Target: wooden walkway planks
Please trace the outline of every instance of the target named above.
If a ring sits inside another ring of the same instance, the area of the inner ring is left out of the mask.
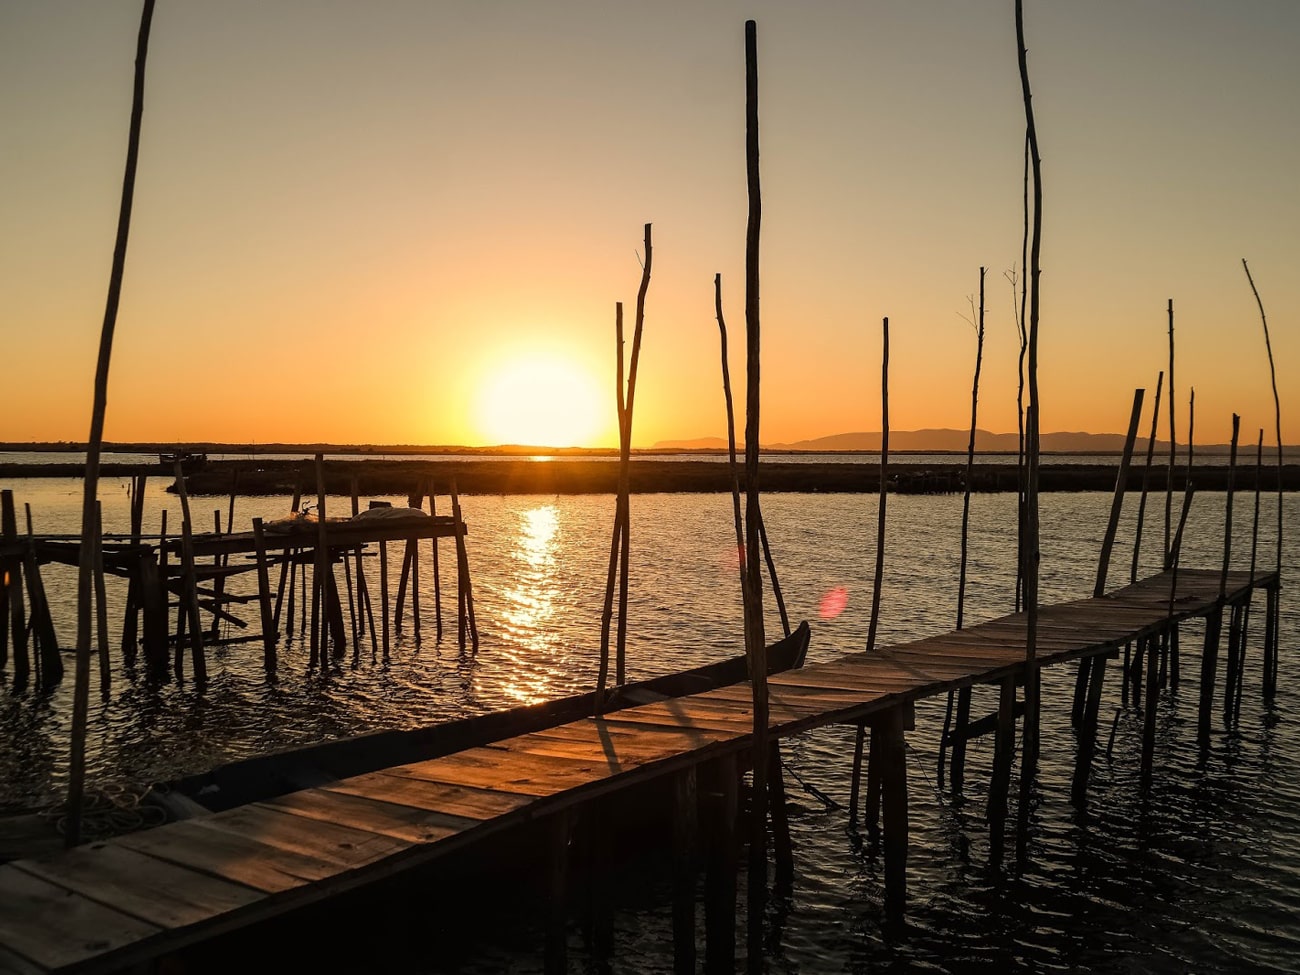
[[[62,854],[0,866],[0,972],[111,971],[422,863],[469,842],[618,788],[746,747],[752,727],[747,683],[627,709],[607,718],[588,718],[438,758],[350,778],[286,796],[78,848]],[[868,654],[856,653],[769,677],[772,732],[779,737],[836,721],[854,720],[963,685],[1000,680],[1024,668],[1027,636],[1023,613]],[[1276,584],[1275,576],[1240,573],[1180,569],[1173,601],[1170,574],[1162,573],[1102,597],[1042,607],[1037,643],[1038,660],[1045,665],[1110,652],[1126,641],[1220,607],[1220,585],[1229,604],[1246,600],[1252,588]]]

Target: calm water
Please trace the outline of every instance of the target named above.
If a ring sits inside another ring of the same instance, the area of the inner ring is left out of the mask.
[[[943,701],[923,703],[908,742],[912,833],[909,927],[888,935],[881,929],[882,863],[845,828],[852,733],[835,727],[798,737],[786,747],[797,874],[793,894],[772,909],[767,964],[769,972],[966,971],[1229,972],[1300,971],[1300,737],[1294,730],[1299,622],[1292,593],[1283,592],[1281,691],[1272,711],[1260,704],[1256,622],[1240,729],[1218,735],[1203,763],[1195,746],[1196,629],[1187,630],[1184,690],[1162,709],[1154,789],[1144,805],[1137,792],[1140,721],[1120,715],[1110,758],[1098,757],[1087,817],[1067,801],[1075,747],[1067,716],[1073,677],[1059,667],[1045,674],[1042,785],[1026,870],[989,871],[982,813],[992,741],[974,744],[965,803],[935,791],[934,765]],[[258,644],[234,645],[209,655],[210,687],[200,696],[189,683],[153,687],[117,676],[111,694],[92,710],[91,783],[130,789],[244,756],[383,727],[405,727],[591,688],[613,508],[610,497],[470,497],[463,498],[482,645],[476,657],[457,653],[454,622],[440,644],[433,637],[428,549],[420,575],[427,618],[421,643],[407,625],[388,661],[374,659],[368,647],[324,682],[307,673],[305,648],[293,642],[282,648],[280,679],[270,685],[261,671]],[[740,612],[729,499],[722,495],[633,496],[633,563],[629,664],[633,679],[740,653]],[[877,511],[872,497],[774,495],[765,500],[765,515],[791,615],[813,623],[812,660],[827,659],[865,645]],[[961,498],[890,496],[881,644],[951,628],[955,613]],[[465,972],[540,971],[542,909],[527,896],[493,898],[490,924],[473,906],[473,891],[461,891],[426,922],[428,937],[384,945],[384,964],[333,962],[337,971]],[[11,807],[52,803],[65,783],[70,680],[46,700],[0,688],[0,802]],[[1100,494],[1051,494],[1043,497],[1043,600],[1087,596],[1111,498]],[[652,863],[615,889],[615,972],[658,972],[671,969],[669,878]],[[1012,592],[1014,496],[989,495],[973,498],[967,620],[1006,613]],[[5,485],[32,506],[37,532],[76,531],[81,482],[18,479]],[[1195,499],[1184,563],[1216,567],[1222,560],[1223,495]],[[46,578],[65,645],[72,642],[73,571],[49,567]],[[110,479],[102,485],[107,531],[127,528],[127,485]],[[238,500],[235,523],[287,513],[287,497]],[[1252,496],[1235,506],[1236,568],[1248,565]],[[162,506],[176,526],[179,504],[151,483],[145,530],[156,530]],[[1127,580],[1135,502],[1116,547],[1111,582]],[[1163,496],[1150,504],[1144,552],[1158,553],[1163,531]],[[1271,565],[1276,510],[1266,497],[1260,533],[1261,563]],[[1285,499],[1289,566],[1296,564],[1300,496]],[[1112,667],[1102,714],[1106,732],[1118,713],[1118,682]],[[848,607],[832,620],[820,616],[823,595],[847,589]],[[207,509],[226,508],[226,499],[196,498],[195,519],[208,524]],[[584,946],[576,928],[569,941],[578,967]]]

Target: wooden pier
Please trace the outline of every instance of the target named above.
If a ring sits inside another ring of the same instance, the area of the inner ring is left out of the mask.
[[[454,546],[459,646],[479,645],[466,542],[468,531],[453,484],[449,514],[436,514],[434,496],[428,492],[429,512],[423,510],[427,484],[422,481],[405,508],[377,502],[361,512],[354,479],[351,517],[320,517],[326,500],[319,485],[315,512],[305,517],[296,493],[291,516],[269,524],[253,518],[252,531],[232,531],[235,483],[224,533],[219,509],[214,512],[214,531],[197,531],[178,464],[176,474],[182,505],[182,521],[169,535],[165,510],[157,533],[143,532],[144,476],[133,482],[130,532],[100,537],[97,575],[117,577],[128,583],[121,633],[123,663],[133,665],[140,650],[152,678],[184,677],[186,653],[194,680],[206,679],[205,647],[231,642],[259,641],[268,673],[276,670],[280,636],[293,637],[296,617],[302,614],[302,636],[309,637],[312,665],[339,657],[350,643],[355,653],[368,634],[371,646],[388,653],[393,629],[399,629],[409,605],[415,636],[421,635],[419,543],[430,540],[436,635],[443,635],[442,584],[438,539],[448,539]],[[16,685],[25,687],[33,671],[36,687],[49,689],[63,677],[59,641],[42,580],[42,567],[49,564],[78,565],[80,537],[33,534],[29,510],[27,534],[19,533],[12,490],[0,491],[4,517],[0,529],[0,667],[7,663],[12,642]],[[395,603],[389,598],[388,545],[404,545]],[[230,580],[255,575],[256,589],[238,593]],[[378,578],[367,582],[365,564],[378,548]],[[257,616],[251,624],[235,611],[243,604],[255,605]],[[107,634],[100,635],[101,671],[108,674]],[[223,623],[250,633],[230,638],[219,636]],[[294,599],[300,576],[302,602],[295,613]]]
[[[687,881],[695,876],[691,851],[698,829],[697,774],[709,775],[722,791],[705,812],[729,855],[709,856],[708,953],[715,960],[734,954],[734,825],[738,779],[752,730],[750,687],[741,683],[688,697],[655,702],[260,802],[0,867],[0,972],[111,972],[403,872],[544,816],[551,823],[553,884],[562,893],[572,814],[594,798],[656,780],[676,795],[678,854]],[[1017,686],[1026,671],[1026,616],[1017,613],[957,631],[770,676],[770,729],[774,740],[835,722],[872,727],[867,823],[882,809],[887,908],[901,909],[905,900],[908,831],[904,740],[915,701],[974,684],[996,684],[1002,688],[988,816],[995,843],[1001,842],[1014,746]],[[1220,619],[1248,605],[1255,589],[1267,592],[1264,674],[1276,654],[1278,575],[1183,568],[1148,578],[1108,594],[1039,609],[1036,666],[1080,661],[1085,676],[1075,800],[1086,785],[1096,737],[1097,704],[1107,661],[1133,643],[1146,649],[1144,778],[1154,749],[1159,646],[1174,647],[1178,623],[1196,616],[1208,620],[1200,674],[1202,702],[1215,700]],[[679,969],[694,970],[695,908],[692,882],[680,884],[674,915]],[[1230,715],[1242,661],[1241,639],[1230,625],[1224,714]],[[564,938],[551,937],[546,947],[548,971],[564,971]]]

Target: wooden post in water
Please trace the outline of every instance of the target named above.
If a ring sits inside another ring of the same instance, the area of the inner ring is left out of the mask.
[[[1140,774],[1140,791],[1145,795],[1150,789],[1152,782],[1159,692],[1157,681],[1157,654],[1150,638],[1146,638],[1146,694]]]
[[[544,972],[548,975],[564,975],[567,971],[567,917],[569,858],[568,848],[571,829],[571,813],[569,809],[563,809],[553,814],[550,819],[548,833],[548,914],[546,936]]]
[[[863,766],[864,752],[864,746],[866,739],[866,723],[857,723],[855,730],[855,743],[851,774],[848,816],[848,824],[851,829],[857,826],[861,780],[861,771]]]
[[[43,690],[50,690],[61,682],[64,671],[57,637],[36,551],[32,516],[30,504],[25,504],[27,542],[25,554],[25,567],[24,576],[27,582],[30,612],[29,623],[36,637],[37,688]]]
[[[889,322],[889,321],[887,317],[882,320],[882,400],[880,468],[876,550],[871,611],[866,649],[869,654],[874,650],[880,612],[887,515],[888,451],[889,418],[888,411]]]
[[[106,592],[103,555],[103,527],[102,502],[96,499],[95,538],[96,542],[94,554],[93,576],[96,616],[96,626],[98,642],[98,657],[101,695],[105,698],[109,695],[111,687],[111,677]]]
[[[971,401],[971,417],[964,484],[956,626],[959,630],[963,627],[964,615],[964,597],[966,584],[968,557],[969,510],[972,487],[978,403],[978,390],[982,361],[982,350],[984,338],[985,268],[979,267],[979,306],[977,324],[977,347]],[[970,687],[964,687],[957,691],[948,691],[943,729],[940,739],[937,772],[938,787],[942,790],[944,783],[945,752],[949,742],[955,697],[965,697],[964,712],[968,718],[971,691]],[[958,730],[964,730],[964,725],[958,724]],[[964,760],[964,742],[963,738],[963,764]]]
[[[1023,853],[1025,848],[1039,752],[1039,665],[1036,657],[1040,550],[1038,480],[1041,412],[1038,383],[1038,350],[1041,288],[1042,186],[1041,162],[1027,64],[1022,0],[1015,0],[1015,15],[1019,71],[1021,82],[1032,175],[1033,197],[1029,274],[1028,365],[1027,374],[1029,390],[1026,495],[1024,530],[1027,540],[1024,546],[1024,593],[1027,616],[1023,738],[1018,819],[1018,850]]]
[[[883,817],[883,849],[885,873],[885,914],[896,920],[904,913],[906,898],[906,871],[909,837],[905,732],[910,714],[911,705],[899,705],[889,709],[873,735],[873,742],[879,733],[881,740],[881,762]]]
[[[384,659],[388,659],[390,651],[389,587],[388,582],[389,571],[386,541],[380,540],[379,546],[380,576],[382,651]]]
[[[1109,565],[1123,504],[1123,497],[1127,487],[1130,463],[1136,440],[1144,396],[1144,389],[1138,387],[1134,394],[1129,426],[1117,475],[1110,513],[1101,548],[1093,594],[1094,598],[1101,598],[1105,593]],[[1091,658],[1079,661],[1071,717],[1072,725],[1077,728],[1082,723],[1088,690],[1087,682],[1096,662]]]
[[[311,634],[310,663],[313,667],[319,662],[322,676],[328,676],[329,666],[326,645],[326,629],[321,624],[322,610],[326,589],[326,574],[331,572],[327,538],[323,460],[323,453],[317,453],[314,458],[317,501],[316,511],[317,521],[317,536],[314,557],[311,600]]]
[[[1150,474],[1153,462],[1160,410],[1161,396],[1164,374],[1161,370],[1158,374],[1156,390],[1153,400],[1153,412],[1146,456],[1142,477],[1133,551],[1130,569],[1130,583],[1137,582],[1146,505],[1149,487]]]
[[[1175,406],[1174,361],[1175,346],[1174,333],[1174,306],[1173,299],[1169,298],[1167,304],[1169,361],[1168,360],[1169,383],[1168,393],[1169,409],[1169,460],[1166,478],[1165,535],[1164,565],[1166,569],[1171,568],[1172,542],[1172,510],[1173,480],[1177,462],[1176,451],[1176,410]]]
[[[995,867],[1001,864],[1005,848],[1005,824],[1008,812],[1008,799],[1015,742],[1016,677],[1008,674],[1001,684],[996,735],[986,817],[990,830],[990,863]]]
[[[435,618],[436,640],[440,642],[443,636],[443,625],[441,601],[441,589],[439,547],[439,541],[436,533],[431,541],[432,551],[432,567],[434,587]],[[436,521],[436,494],[432,482],[429,491],[430,517]]]
[[[458,586],[461,602],[460,647],[464,650],[466,633],[468,633],[472,649],[476,651],[479,645],[479,639],[476,622],[472,584],[465,537],[466,532],[456,483],[453,479],[451,486],[452,515],[457,552],[458,574]]]
[[[130,516],[131,544],[135,565],[129,575],[121,643],[123,662],[126,667],[133,667],[137,659],[138,645],[139,619],[142,597],[139,547],[141,543],[145,486],[147,474],[132,477]]]
[[[1255,595],[1255,572],[1260,544],[1260,498],[1264,469],[1264,429],[1261,425],[1260,434],[1255,452],[1255,515],[1251,521],[1251,588],[1245,600],[1245,615],[1242,620],[1242,665],[1236,673],[1236,712],[1242,710],[1242,689],[1245,667],[1245,651],[1251,631],[1251,602]]]
[[[252,520],[256,553],[259,607],[262,630],[264,655],[264,667],[268,675],[275,675],[277,668],[277,660],[276,645],[278,640],[271,603],[268,565],[263,522],[260,517]]]
[[[1087,800],[1087,786],[1096,749],[1100,702],[1108,655],[1100,654],[1088,659],[1091,671],[1086,682],[1087,694],[1084,708],[1078,728],[1078,748],[1072,787],[1072,802],[1079,808],[1085,807]]]
[[[706,954],[705,971],[709,973],[734,973],[736,950],[735,932],[737,911],[737,848],[736,821],[738,810],[738,768],[735,754],[726,754],[710,764],[710,791],[702,798],[709,826],[709,839],[706,864],[705,905]]]
[[[697,771],[695,766],[690,766],[674,775],[673,853],[673,928],[674,972],[678,975],[694,975],[696,968],[696,948],[695,944],[696,922],[695,902],[696,856],[698,824],[698,804]]]
[[[132,109],[128,135],[128,147],[116,238],[95,376],[91,422],[83,484],[82,533],[78,566],[78,619],[75,680],[74,686],[65,841],[69,848],[80,843],[89,690],[91,581],[93,557],[93,541],[90,536],[98,490],[100,460],[107,403],[107,389],[113,337],[124,272],[142,120],[145,66],[154,0],[144,0],[137,42]]]
[[[1214,689],[1217,676],[1217,661],[1225,603],[1227,577],[1229,569],[1231,550],[1232,507],[1236,457],[1240,418],[1234,413],[1225,509],[1224,553],[1218,598],[1214,609],[1206,618],[1205,641],[1202,654],[1198,719],[1198,744],[1203,748],[1208,747],[1211,735]]]
[[[174,466],[174,475],[182,509],[181,557],[182,561],[181,599],[183,612],[188,617],[192,665],[195,681],[201,687],[206,681],[206,665],[202,637],[193,546],[193,532],[187,487],[181,464],[178,459]],[[182,651],[179,642],[176,650],[178,662]]]
[[[885,760],[884,748],[884,740],[878,729],[872,728],[868,747],[866,783],[863,817],[863,826],[869,836],[879,836],[882,798],[882,771]]]
[[[1281,580],[1283,544],[1283,454],[1281,427],[1281,414],[1275,366],[1265,311],[1246,260],[1242,259],[1242,264],[1259,310],[1270,368],[1271,385],[1275,407],[1277,463],[1277,507],[1276,562],[1277,581],[1267,589],[1270,597],[1266,606],[1266,623],[1264,700],[1270,704],[1275,697],[1279,647],[1279,626],[1276,616],[1278,609],[1278,590]]]
[[[31,663],[28,650],[29,646],[25,603],[23,597],[23,559],[16,555],[4,565],[8,581],[9,622],[13,641],[14,689],[24,688],[30,679]],[[19,540],[13,491],[9,489],[0,490],[0,523],[3,541],[16,546]]]

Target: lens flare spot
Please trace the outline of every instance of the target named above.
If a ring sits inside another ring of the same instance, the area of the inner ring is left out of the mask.
[[[835,587],[826,592],[821,599],[819,609],[819,614],[822,619],[834,619],[844,611],[848,603],[848,593],[845,587]]]

